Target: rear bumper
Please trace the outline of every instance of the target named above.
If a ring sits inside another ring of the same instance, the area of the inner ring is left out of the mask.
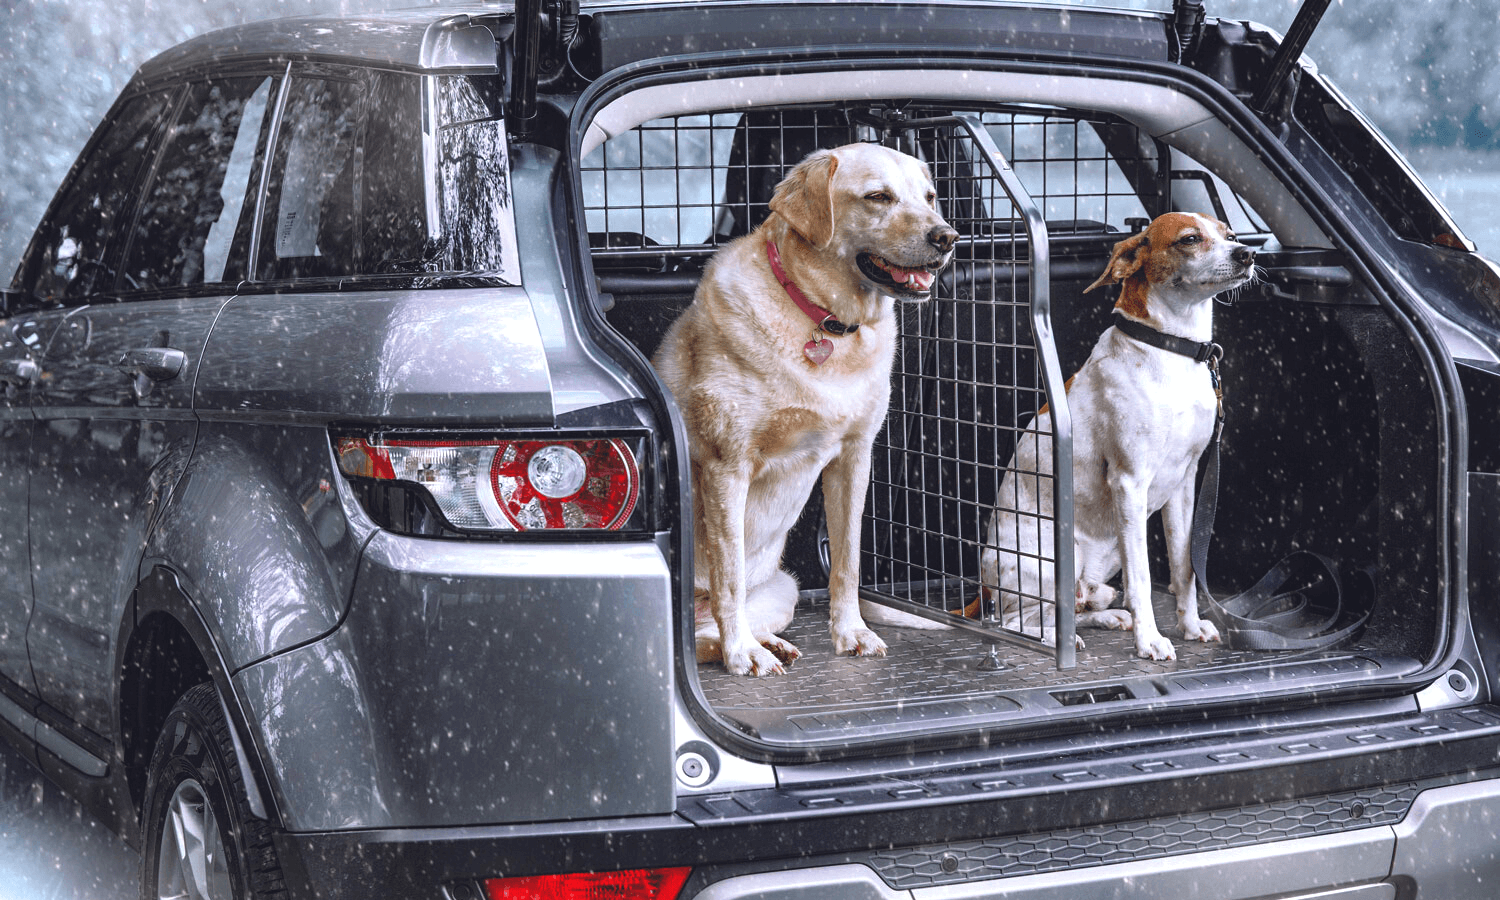
[[[794,787],[680,798],[676,814],[547,824],[282,835],[283,858],[299,869],[308,897],[481,897],[479,881],[494,876],[690,865],[696,867],[682,898],[739,898],[964,900],[989,897],[1192,896],[1256,897],[1310,894],[1352,898],[1428,896],[1483,896],[1500,878],[1500,715],[1483,708],[1404,716],[1380,729],[1312,729],[1275,737],[1309,759],[1279,764],[1205,753],[1205,763],[1127,780],[1109,778],[1102,764],[1093,785],[1075,783],[1078,759],[957,770],[924,778],[883,779],[854,788]],[[1340,742],[1355,751],[1321,753],[1301,748]],[[1405,732],[1412,740],[1370,736]],[[1136,776],[1151,767],[1138,756]]]
[[[1490,896],[1500,878],[1500,844],[1495,837],[1500,821],[1500,779],[1422,791],[1399,824],[1359,828],[1313,837],[1255,842],[1243,846],[1101,865],[1078,862],[1056,871],[935,886],[898,889],[867,865],[852,864],[732,877],[707,885],[693,900],[991,900],[1117,900],[1121,898],[1206,897],[1245,900],[1275,896],[1281,900],[1394,900],[1413,896],[1459,898]],[[1088,849],[1075,842],[1043,846],[1023,839],[1024,855],[1068,858],[1086,855]],[[1194,833],[1190,823],[1183,822],[1184,834]],[[1247,830],[1265,822],[1243,822]],[[1006,853],[997,846],[993,862]]]

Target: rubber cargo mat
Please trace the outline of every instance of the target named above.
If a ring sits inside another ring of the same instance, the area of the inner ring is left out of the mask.
[[[1171,701],[1171,692],[1228,690],[1249,681],[1292,677],[1302,679],[1370,675],[1389,665],[1356,649],[1330,653],[1230,651],[1218,643],[1190,642],[1175,636],[1175,599],[1163,590],[1154,594],[1158,625],[1176,646],[1176,660],[1153,661],[1137,658],[1131,632],[1079,629],[1085,645],[1073,670],[1058,670],[1052,656],[1003,643],[993,645],[999,668],[985,666],[992,646],[981,636],[961,630],[921,630],[882,625],[873,626],[890,647],[885,657],[835,656],[828,630],[826,599],[801,599],[794,623],[781,634],[803,653],[782,676],[756,677],[728,675],[719,662],[697,666],[699,685],[711,708],[746,731],[767,739],[797,742],[828,739],[853,728],[864,733],[901,733],[933,727],[978,724],[1010,716],[1046,712],[1043,706],[1065,706],[1119,699],[1142,699],[1141,684],[1156,702]]]

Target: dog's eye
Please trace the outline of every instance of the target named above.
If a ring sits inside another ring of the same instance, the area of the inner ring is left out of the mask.
[[[936,196],[935,192],[929,191],[925,197],[926,202],[931,206],[935,206],[935,202]]]
[[[1194,234],[1189,234],[1183,236],[1178,239],[1177,243],[1181,245],[1193,245],[1199,243],[1201,240],[1201,236]]]
[[[879,203],[888,203],[892,201],[892,197],[888,192],[878,191],[867,194],[864,199]]]

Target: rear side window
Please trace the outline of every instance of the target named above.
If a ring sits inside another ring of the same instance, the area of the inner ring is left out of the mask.
[[[126,290],[149,290],[240,281],[244,275],[259,170],[278,78],[268,76],[252,76],[194,84],[189,89],[186,103],[168,135],[136,221],[120,288]]]
[[[45,302],[59,305],[80,300],[97,291],[110,289],[117,277],[111,253],[120,250],[117,229],[123,226],[140,175],[148,163],[153,140],[166,116],[172,99],[171,91],[141,95],[126,101],[107,125],[70,183],[59,196],[27,255],[26,288]]]
[[[298,77],[291,80],[272,171],[272,186],[263,223],[258,275],[265,280],[346,275],[357,273],[356,218],[356,151],[363,87],[354,81]]]
[[[295,74],[290,81],[272,163],[255,273],[258,280],[303,280],[368,275],[412,274],[433,271],[435,251],[429,243],[423,167],[420,79],[395,73],[320,72]]]

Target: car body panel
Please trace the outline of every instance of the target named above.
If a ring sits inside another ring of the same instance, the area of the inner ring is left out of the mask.
[[[367,293],[253,294],[240,296],[225,309],[205,351],[206,363],[196,385],[195,408],[201,416],[272,417],[280,420],[422,422],[439,426],[471,421],[493,425],[550,424],[553,416],[552,384],[538,327],[525,290],[499,287],[475,290],[377,291]]]
[[[670,699],[673,689],[667,565],[655,543],[457,543],[405,538],[379,533],[366,550],[347,621],[328,637],[248,667],[234,678],[258,729],[271,770],[278,773],[283,820],[293,831],[540,821],[664,813],[672,810]]]
[[[219,427],[209,424],[146,545],[138,577],[144,579],[156,565],[175,573],[183,590],[199,610],[230,673],[281,650],[316,639],[336,627],[346,611],[357,553],[370,532],[350,523],[331,488],[332,468],[325,430],[305,427]]]
[[[71,310],[60,320],[44,351],[32,408],[36,419],[32,454],[30,552],[35,605],[27,640],[41,698],[96,734],[108,734],[114,722],[109,704],[117,623],[135,585],[143,545],[162,500],[191,451],[198,423],[191,413],[192,386],[204,340],[226,298],[212,297],[87,306]],[[131,351],[166,347],[181,352],[181,373],[157,383],[145,378],[144,395],[137,396],[136,376],[121,370],[118,363]]]
[[[340,27],[333,29],[334,17],[307,17],[270,20],[210,32],[162,52],[141,66],[140,74],[154,79],[201,67],[206,59],[234,62],[238,57],[276,55],[297,58],[334,58],[383,68],[480,70],[495,67],[495,38],[507,36],[509,30],[496,23],[486,48],[481,34],[471,32],[468,17],[495,20],[497,9],[460,4],[438,16],[427,10],[410,9],[339,18]]]
[[[30,409],[31,373],[36,365],[33,357],[46,337],[36,317],[21,316],[0,322],[4,330],[0,340],[0,365],[11,380],[0,385],[0,511],[0,619],[0,674],[29,690],[34,690],[25,642],[32,604],[27,520],[30,452],[32,437],[32,417]]]

